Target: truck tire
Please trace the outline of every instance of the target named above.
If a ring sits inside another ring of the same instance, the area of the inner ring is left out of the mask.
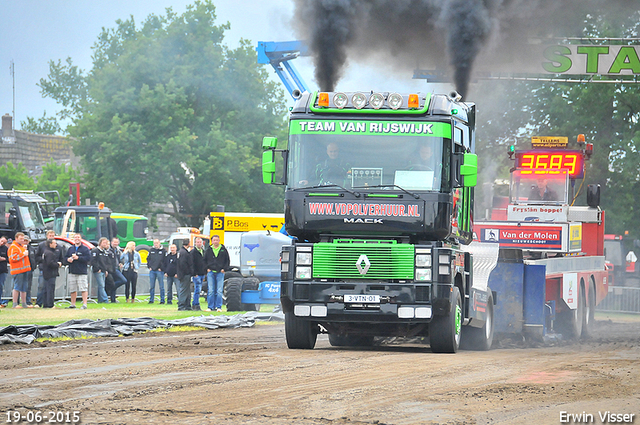
[[[238,278],[242,279],[242,275],[238,272],[234,271],[228,271],[224,273],[223,292],[223,301],[226,305],[227,295],[227,281],[230,279],[234,278]],[[208,288],[208,283],[207,285],[207,290]]]
[[[260,280],[257,278],[253,277],[243,278],[243,284],[242,288],[243,291],[248,290],[259,290]],[[242,307],[243,311],[260,311],[260,304],[244,304],[243,302]]]
[[[454,286],[453,288],[450,307],[450,311],[445,316],[435,316],[432,320],[429,327],[430,344],[432,352],[437,353],[456,353],[459,347],[461,338],[462,308],[461,296],[458,287]]]
[[[374,337],[372,336],[338,335],[334,334],[329,334],[329,342],[331,346],[338,347],[344,347],[348,346],[355,347],[367,347],[373,345]]]
[[[584,290],[581,289],[578,299],[578,305],[576,309],[564,311],[558,315],[558,329],[563,336],[567,339],[577,339],[581,336],[584,318],[585,302]]]
[[[582,339],[588,339],[592,336],[593,332],[595,317],[594,319],[595,311],[595,303],[596,301],[595,284],[590,285],[589,298],[588,302],[585,303],[585,311],[583,317],[582,333],[581,335]]]
[[[285,332],[287,345],[289,349],[313,349],[316,343],[318,330],[316,325],[312,322],[299,319],[295,316],[293,312],[287,312],[285,315]]]
[[[487,302],[487,319],[482,327],[478,328],[471,326],[464,326],[462,329],[460,348],[467,350],[486,351],[490,349],[492,344],[494,331],[493,316],[493,300],[491,295],[490,295]]]
[[[229,279],[225,280],[226,302],[227,307],[227,311],[242,311],[241,295],[243,282],[243,279],[234,277]]]
[[[147,264],[147,259],[150,249],[151,248],[147,245],[137,245],[135,249],[140,255],[142,265],[143,264]]]

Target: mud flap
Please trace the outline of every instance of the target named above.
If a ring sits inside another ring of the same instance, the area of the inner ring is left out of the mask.
[[[523,329],[524,279],[524,264],[521,262],[499,262],[490,275],[488,285],[497,295],[497,304],[494,310],[494,333],[499,334],[508,334],[521,333]]]
[[[524,317],[524,333],[531,336],[540,337],[544,336],[545,320],[546,275],[546,266],[542,265],[525,265],[524,270],[524,303],[523,307]]]

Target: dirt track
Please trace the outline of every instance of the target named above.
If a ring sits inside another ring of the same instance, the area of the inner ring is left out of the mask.
[[[558,424],[563,411],[575,414],[585,412],[594,416],[594,423],[600,423],[597,412],[634,413],[634,423],[640,425],[640,323],[598,323],[595,338],[589,343],[564,344],[542,348],[500,348],[485,352],[462,351],[455,355],[432,354],[427,346],[417,345],[385,346],[363,349],[341,349],[330,347],[326,336],[321,336],[314,351],[288,350],[284,344],[283,325],[267,325],[246,329],[175,333],[147,334],[134,337],[101,339],[23,347],[0,346],[0,362],[3,372],[0,388],[0,420],[4,423],[10,410],[51,412],[80,411],[82,423],[120,424],[148,423],[215,424],[348,424],[371,423],[400,424],[442,423],[455,424]]]

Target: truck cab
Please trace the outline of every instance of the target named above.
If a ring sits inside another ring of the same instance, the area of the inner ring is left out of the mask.
[[[427,94],[306,92],[301,94],[290,114],[288,149],[278,151],[276,138],[266,137],[263,142],[263,181],[285,186],[284,207],[286,232],[295,238],[292,245],[283,247],[281,266],[281,300],[284,312],[287,341],[290,348],[314,348],[317,332],[327,332],[333,345],[349,345],[372,341],[375,336],[430,335],[434,351],[455,352],[460,342],[460,326],[472,322],[480,328],[486,324],[486,315],[473,310],[468,301],[473,294],[471,256],[459,247],[472,241],[473,191],[477,177],[477,158],[475,154],[475,104],[461,102],[458,94],[443,95]],[[282,177],[276,176],[275,152],[281,152],[285,161]],[[491,293],[484,287],[478,299],[486,306]]]
[[[66,206],[56,208],[54,212],[54,230],[57,235],[68,237],[72,233],[78,233],[82,234],[84,239],[97,246],[97,242],[101,237],[105,237],[110,240],[117,235],[117,229],[115,221],[111,217],[111,210],[101,204],[97,205],[81,206]]]
[[[32,191],[20,190],[0,190],[0,236],[4,236],[10,239],[14,238],[16,232],[22,232],[29,236],[32,244],[36,244],[46,239],[46,229],[40,206],[48,201]]]

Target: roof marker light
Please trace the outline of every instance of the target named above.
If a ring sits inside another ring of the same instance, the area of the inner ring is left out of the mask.
[[[345,93],[339,92],[334,95],[333,100],[334,104],[337,108],[342,109],[347,105],[348,101],[348,97]]]
[[[320,92],[318,96],[318,106],[323,107],[328,107],[329,105],[329,94],[325,92]]]
[[[419,98],[417,94],[410,94],[408,100],[408,107],[411,108],[415,108],[415,109],[419,108]]]
[[[402,105],[403,101],[403,97],[399,94],[397,93],[393,93],[389,95],[388,100],[388,104],[391,109],[395,110],[399,109]]]
[[[382,94],[378,93],[373,93],[370,97],[369,102],[371,106],[375,109],[379,109],[383,106],[384,102],[384,97]]]
[[[585,153],[587,160],[588,158],[589,160],[593,153],[593,144],[591,143],[586,143],[585,148]]]

